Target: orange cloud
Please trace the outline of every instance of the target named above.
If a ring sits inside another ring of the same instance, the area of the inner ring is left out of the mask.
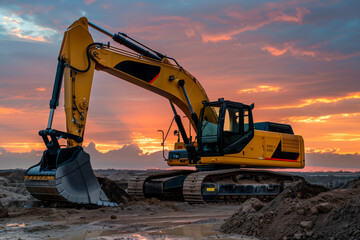
[[[329,148],[317,149],[309,147],[306,147],[305,150],[306,153],[337,153],[341,150],[338,148]],[[339,154],[341,154],[340,152]]]
[[[278,109],[297,108],[302,108],[311,105],[319,103],[326,103],[324,104],[332,103],[336,103],[340,101],[354,99],[360,99],[360,92],[354,92],[356,93],[351,93],[346,96],[342,97],[330,98],[323,98],[309,99],[303,100],[303,103],[296,105],[289,105],[273,107],[268,107],[262,109]]]
[[[345,142],[352,141],[360,141],[360,134],[344,133],[331,133],[330,136],[334,138],[328,139],[331,141],[347,141]]]
[[[143,153],[147,154],[148,153],[153,153],[158,151],[162,151],[163,148],[161,144],[162,142],[163,141],[159,138],[144,137],[141,133],[136,133],[135,131],[132,136],[133,140],[143,152]],[[164,143],[166,144],[165,149],[171,149],[172,145],[173,144],[167,143],[169,144]]]
[[[278,49],[274,47],[268,46],[264,47],[263,46],[262,50],[267,51],[271,54],[275,56],[279,56],[282,55],[287,52],[288,49],[287,48],[280,50],[282,49]]]
[[[46,88],[42,87],[38,88],[36,88],[36,90],[42,92],[46,90]]]
[[[4,115],[17,114],[24,113],[24,112],[18,109],[14,108],[8,108],[0,107],[0,115]]]
[[[259,29],[266,25],[268,25],[274,22],[290,22],[301,23],[305,15],[310,14],[309,10],[305,8],[296,8],[296,12],[295,16],[287,14],[281,11],[276,11],[266,10],[270,12],[267,15],[269,19],[263,20],[259,20],[255,19],[248,23],[242,24],[242,27],[225,33],[210,34],[208,33],[202,33],[202,41],[206,43],[209,42],[214,42],[231,40],[234,36],[243,32],[248,31],[254,31]],[[231,18],[233,19],[231,20],[245,22],[247,17],[251,17],[252,16],[245,15],[238,12],[230,12],[226,15]]]
[[[284,49],[280,49],[270,46],[266,46],[262,48],[263,51],[267,51],[272,55],[276,56],[280,56],[288,52],[294,56],[307,56],[314,57],[316,56],[315,52],[311,51],[306,51],[302,50],[293,48],[295,47],[289,46],[285,47]]]
[[[268,51],[271,55],[276,56],[280,56],[288,52],[290,54],[297,57],[303,57],[305,56],[315,58],[319,60],[329,61],[342,60],[358,56],[360,55],[360,52],[357,52],[349,54],[344,54],[331,52],[319,51],[308,51],[300,49],[295,47],[290,43],[286,43],[284,48],[278,48],[269,45],[262,48],[263,51]],[[320,46],[313,46],[310,48],[317,48]]]
[[[309,9],[296,7],[296,14],[297,15],[293,16],[280,12],[273,12],[269,14],[272,20],[272,21],[291,22],[301,23],[305,15],[312,13],[308,10]]]
[[[276,93],[280,91],[282,89],[279,87],[270,86],[266,86],[262,85],[264,86],[259,86],[255,88],[244,89],[239,91],[239,93],[249,93],[266,92],[276,92]]]
[[[225,41],[233,39],[231,35],[235,35],[236,34],[226,34],[220,35],[222,34],[216,35],[211,35],[203,34],[202,37],[202,41],[206,43],[208,42],[212,42]]]
[[[44,143],[36,142],[11,142],[9,143],[8,143],[0,145],[0,147],[5,149],[6,151],[10,152],[14,152],[21,153],[30,152],[34,150],[39,151],[40,151],[44,150],[45,146]]]
[[[340,119],[352,117],[360,116],[360,113],[340,113],[342,114],[324,115],[326,116],[310,117],[305,116],[295,117],[290,117],[286,119],[288,119],[292,122],[307,123],[322,123],[326,122],[331,119]]]

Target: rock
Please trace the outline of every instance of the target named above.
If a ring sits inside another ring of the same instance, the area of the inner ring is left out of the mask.
[[[113,181],[109,179],[105,178],[98,177],[99,184],[101,185],[101,188],[107,196],[111,202],[120,203],[124,203],[128,202],[132,200],[132,198],[127,192],[122,189]]]
[[[319,213],[326,213],[330,212],[333,207],[331,204],[326,202],[327,203],[321,203],[316,206],[316,209],[317,207]]]
[[[295,211],[300,215],[304,215],[305,212],[304,209],[300,208]]]
[[[249,213],[259,211],[263,206],[264,208],[265,203],[264,203],[260,200],[257,198],[250,198],[242,204],[241,208],[241,212],[244,213]]]
[[[317,215],[319,212],[316,206],[314,206],[310,208],[310,213],[313,215]]]
[[[287,215],[292,213],[293,211],[293,209],[291,208],[289,208],[285,210],[284,214]]]
[[[8,209],[4,207],[3,206],[0,201],[0,218],[3,218],[8,217]]]
[[[293,235],[294,239],[300,240],[300,238],[301,240],[304,234],[302,233],[297,233]]]
[[[307,229],[311,229],[313,226],[313,222],[311,221],[301,221],[300,224],[300,226]]]
[[[308,237],[314,236],[313,235],[314,232],[312,231],[305,231],[305,235]]]
[[[0,210],[0,218],[3,218],[8,217],[8,209],[7,208],[3,208],[1,209]]]
[[[251,206],[253,205],[248,204],[247,205],[243,205],[242,210],[243,213],[248,213],[257,211]]]
[[[10,181],[6,178],[2,177],[0,177],[0,186],[9,186],[10,185]]]
[[[111,218],[112,219],[116,219],[117,217],[115,215],[111,215],[110,219]]]

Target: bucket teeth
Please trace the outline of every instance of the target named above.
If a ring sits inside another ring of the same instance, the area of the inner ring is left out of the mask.
[[[110,201],[102,189],[92,169],[90,161],[90,156],[80,148],[74,148],[72,156],[67,160],[57,158],[60,156],[65,156],[59,152],[56,158],[56,162],[61,162],[56,169],[50,169],[46,166],[46,162],[53,160],[45,151],[42,159],[40,163],[28,169],[28,170],[25,176],[25,184],[28,191],[36,198],[43,201],[57,201],[78,204],[91,204],[103,206],[117,206],[117,204]],[[68,149],[61,149],[60,151],[64,150],[69,151]]]

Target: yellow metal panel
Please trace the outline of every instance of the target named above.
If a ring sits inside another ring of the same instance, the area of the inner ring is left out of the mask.
[[[274,132],[255,130],[254,133],[254,137],[246,147],[239,153],[235,154],[231,154],[223,156],[207,157],[201,157],[201,164],[232,165],[237,165],[240,167],[258,167],[269,168],[273,167],[286,168],[303,168],[305,165],[303,152],[304,152],[302,137],[296,135],[292,135],[286,140],[293,139],[299,139],[297,147],[299,153],[299,157],[297,160],[283,159],[273,159],[271,158],[282,138],[281,135],[289,135],[285,134]]]
[[[67,132],[76,135],[83,137],[84,133],[88,109],[89,105],[91,88],[95,66],[95,62],[91,61],[91,66],[88,72],[76,72],[66,67],[64,71],[64,105],[66,117]],[[88,30],[87,18],[81,18],[72,24],[65,33],[64,38],[59,55],[61,59],[69,65],[82,70],[86,69],[88,67],[88,63],[86,51],[87,47],[94,42]],[[77,145],[83,145],[73,140],[68,140],[68,147],[73,147]]]
[[[184,94],[178,84],[179,80],[185,80],[185,88],[195,113],[199,116],[203,106],[202,101],[209,101],[209,100],[204,90],[199,82],[184,69],[170,63],[166,59],[162,62],[137,55],[127,51],[113,47],[107,48],[105,47],[101,49],[96,49],[92,51],[92,54],[97,63],[97,69],[107,72],[122,79],[160,95],[168,99],[179,107],[193,124],[194,130],[196,127],[192,121],[190,110]],[[153,82],[149,83],[114,68],[118,64],[124,61],[130,61],[160,67],[160,72],[157,78]],[[208,119],[214,121],[215,116],[209,116]],[[169,76],[173,76],[174,80],[169,80]]]
[[[282,146],[282,151],[287,152],[299,153],[300,144],[299,137],[300,136],[288,134],[281,134],[282,141],[281,142]]]

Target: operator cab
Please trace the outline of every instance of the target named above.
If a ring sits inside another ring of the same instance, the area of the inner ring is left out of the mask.
[[[251,141],[254,136],[254,127],[252,113],[253,105],[249,106],[244,104],[230,101],[224,101],[223,99],[219,99],[219,101],[213,102],[203,102],[204,106],[201,111],[199,125],[197,134],[198,138],[198,149],[201,156],[221,156],[227,154],[232,154],[241,152],[247,144]]]

